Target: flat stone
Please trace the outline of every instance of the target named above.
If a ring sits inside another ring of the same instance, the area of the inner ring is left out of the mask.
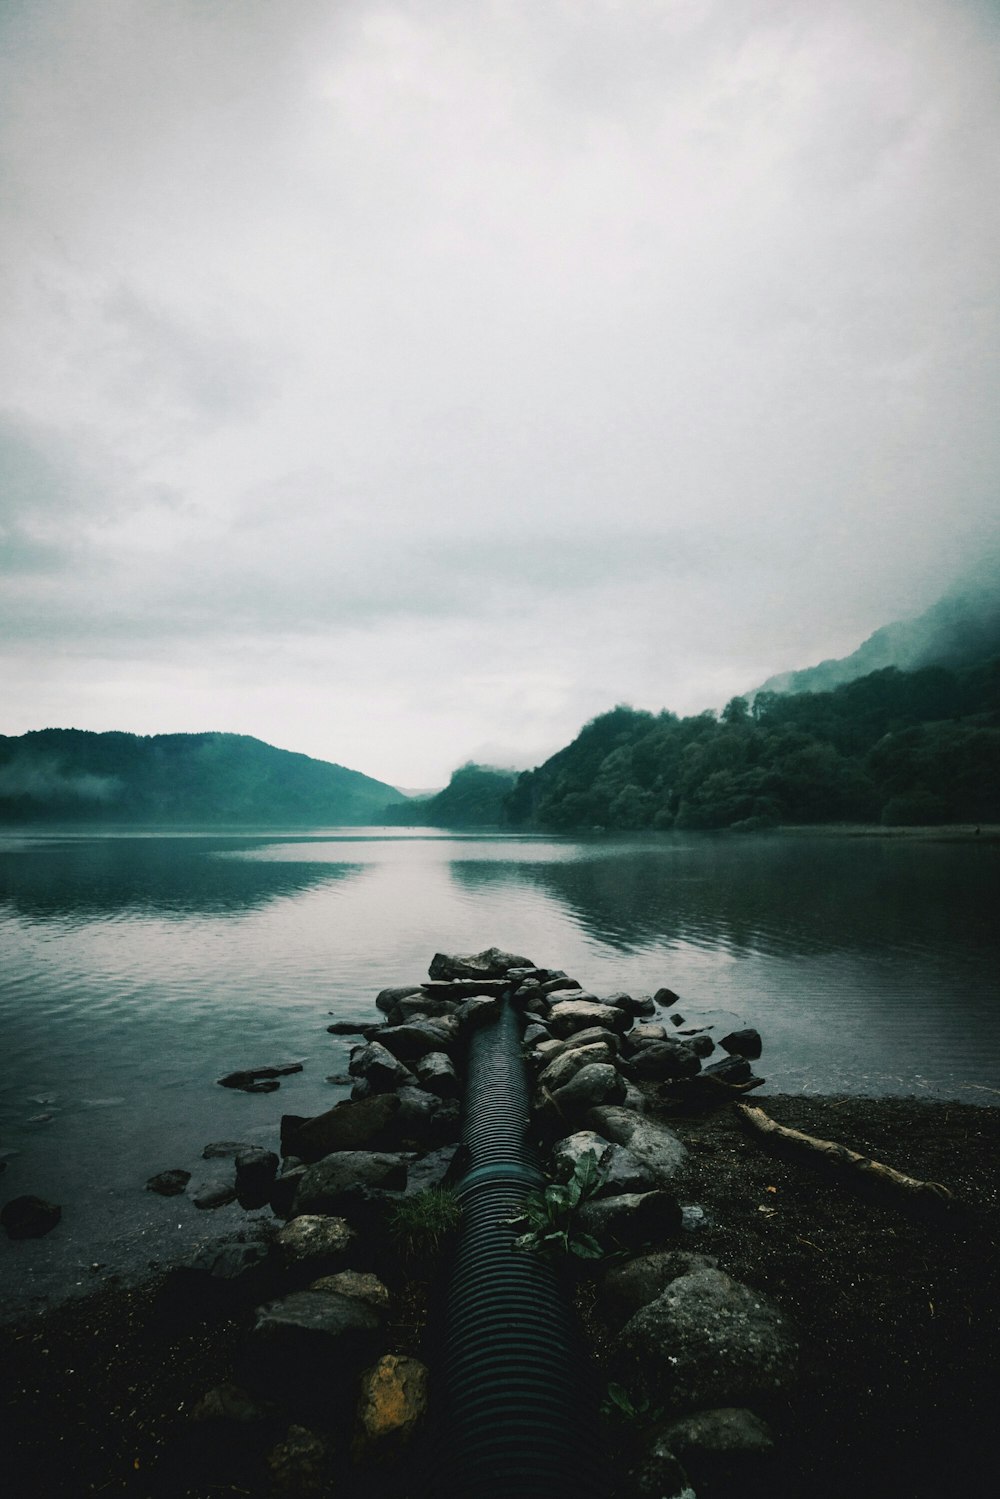
[[[337,1215],[344,1210],[362,1189],[395,1190],[406,1186],[408,1157],[397,1153],[339,1151],[307,1167],[294,1198],[295,1217],[305,1214]]]
[[[183,1193],[188,1182],[191,1178],[191,1172],[178,1168],[172,1168],[160,1172],[148,1179],[145,1185],[148,1190],[164,1196],[175,1196]]]
[[[659,1402],[676,1409],[741,1405],[775,1395],[790,1385],[796,1374],[798,1348],[788,1320],[766,1299],[718,1269],[699,1268],[672,1281],[660,1295],[633,1315],[620,1332],[616,1348],[638,1384]]]
[[[663,1024],[653,1023],[648,1023],[635,1026],[626,1036],[624,1042],[626,1050],[630,1053],[643,1047],[665,1041],[669,1038],[669,1034]]]
[[[589,1027],[576,1032],[558,1042],[562,1053],[572,1050],[581,1046],[585,1046],[600,1042],[607,1046],[611,1047],[616,1056],[620,1051],[623,1042],[617,1033],[603,1025]]]
[[[288,1064],[235,1071],[217,1080],[219,1084],[225,1087],[245,1091],[271,1091],[279,1085],[277,1080],[284,1076],[303,1071],[303,1063],[290,1063]]]
[[[61,1217],[61,1207],[37,1196],[27,1194],[10,1199],[0,1211],[0,1222],[11,1239],[21,1240],[42,1237],[55,1228]]]
[[[349,1021],[339,1021],[331,1024],[326,1027],[328,1033],[338,1036],[363,1035],[371,1027],[369,1022],[362,1023]]]
[[[435,953],[428,970],[431,980],[454,979],[505,978],[511,968],[523,968],[534,969],[537,965],[530,959],[491,947],[477,953],[464,955]]]
[[[635,1080],[646,1081],[665,1081],[693,1076],[699,1072],[702,1063],[693,1048],[684,1042],[669,1039],[643,1046],[632,1056],[627,1065],[628,1075]]]
[[[315,1291],[328,1291],[342,1296],[355,1297],[367,1303],[377,1312],[387,1312],[390,1304],[390,1296],[388,1290],[375,1274],[348,1269],[334,1274],[322,1276],[313,1282],[308,1289]]]

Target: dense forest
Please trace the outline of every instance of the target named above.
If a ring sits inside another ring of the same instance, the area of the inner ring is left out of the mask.
[[[907,673],[890,666],[826,692],[781,693],[760,690],[751,701],[735,697],[717,718],[713,712],[682,719],[669,712],[654,714],[621,706],[587,724],[574,741],[535,770],[521,774],[503,809],[506,825],[517,828],[576,829],[755,829],[783,823],[880,822],[886,825],[1000,821],[1000,657],[955,669],[940,664]]]
[[[399,796],[391,786],[337,765],[273,747],[251,737],[224,733],[176,734],[141,736],[122,732],[94,733],[72,729],[45,729],[14,737],[0,736],[0,821],[11,823],[63,822],[160,825],[197,824],[362,824],[377,820],[388,799]]]
[[[430,797],[413,798],[404,804],[395,803],[384,808],[380,820],[388,825],[403,826],[435,826],[456,828],[494,826],[502,822],[504,800],[514,786],[517,773],[469,762],[453,771],[448,787]]]

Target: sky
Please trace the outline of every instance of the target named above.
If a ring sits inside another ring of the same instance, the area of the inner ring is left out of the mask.
[[[784,671],[850,652],[877,627],[925,609],[998,542],[1000,449],[1000,5],[990,0],[179,0],[0,0],[0,733],[54,726],[142,733],[219,730],[244,733],[408,787],[440,786],[465,759],[533,766],[614,704],[697,713]]]

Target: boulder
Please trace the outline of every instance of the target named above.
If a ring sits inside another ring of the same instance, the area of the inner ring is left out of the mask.
[[[398,1001],[388,1013],[389,1023],[393,1025],[408,1023],[417,1020],[447,1018],[454,1014],[462,995],[451,998],[437,998],[422,991]]]
[[[564,1039],[576,1032],[594,1026],[601,1026],[621,1033],[628,1027],[629,1019],[625,1012],[610,1006],[604,1005],[595,999],[558,1001],[549,1011],[548,1022],[552,1034],[558,1038]]]
[[[207,1244],[186,1261],[173,1267],[168,1273],[163,1292],[166,1304],[181,1314],[187,1311],[198,1313],[207,1305],[214,1311],[253,1304],[268,1294],[271,1275],[271,1252],[268,1244],[260,1240]]]
[[[455,1015],[463,1031],[486,1023],[501,1013],[502,1001],[497,997],[481,996],[467,999],[458,1006]]]
[[[453,1063],[445,1051],[428,1052],[413,1064],[419,1086],[441,1098],[459,1098],[461,1091],[461,1085]]]
[[[635,1313],[623,1327],[617,1341],[617,1355],[635,1383],[657,1402],[677,1412],[693,1408],[743,1404],[773,1396],[788,1387],[795,1377],[798,1348],[787,1319],[766,1299],[717,1269],[698,1268],[672,1281],[659,1296]]]
[[[611,1063],[593,1062],[581,1067],[567,1083],[551,1094],[551,1106],[560,1116],[567,1117],[580,1116],[596,1106],[621,1102],[625,1094],[625,1082]]]
[[[762,1044],[760,1035],[756,1029],[750,1028],[745,1028],[730,1033],[721,1039],[719,1043],[720,1047],[730,1054],[752,1060],[760,1058],[762,1051]]]
[[[701,1060],[691,1047],[685,1043],[668,1039],[641,1047],[625,1065],[627,1073],[633,1080],[658,1082],[693,1076],[700,1071]]]
[[[652,1445],[671,1451],[680,1460],[698,1495],[706,1499],[720,1499],[746,1490],[750,1484],[755,1491],[763,1475],[761,1471],[774,1448],[774,1438],[768,1425],[752,1411],[743,1407],[730,1406],[696,1412],[660,1428]]]
[[[235,1185],[237,1197],[243,1207],[249,1209],[263,1206],[269,1199],[279,1165],[279,1158],[276,1153],[257,1146],[249,1146],[235,1157]]]
[[[205,1145],[202,1152],[202,1159],[232,1159],[242,1151],[249,1148],[250,1142],[241,1141],[214,1141]]]
[[[286,1265],[316,1267],[331,1272],[342,1267],[357,1236],[343,1218],[318,1215],[302,1215],[292,1219],[277,1233],[275,1241],[279,1255]]]
[[[348,1069],[351,1075],[366,1082],[373,1093],[392,1091],[413,1082],[413,1073],[379,1042],[372,1042],[352,1050]]]
[[[715,1048],[715,1044],[710,1036],[704,1030],[687,1036],[685,1043],[700,1059],[712,1054]]]
[[[326,1027],[328,1033],[337,1036],[364,1035],[370,1028],[370,1022],[337,1021]]]
[[[453,1166],[461,1149],[466,1157],[468,1153],[467,1148],[454,1145],[449,1145],[429,1152],[411,1162],[408,1170],[406,1187],[402,1195],[407,1198],[429,1189],[449,1185],[454,1175]]]
[[[190,1413],[190,1419],[196,1423],[221,1421],[244,1425],[252,1424],[265,1418],[267,1410],[240,1386],[227,1382],[208,1390],[194,1406]]]
[[[346,1296],[326,1291],[298,1291],[258,1308],[244,1347],[243,1371],[252,1387],[282,1396],[290,1387],[300,1391],[306,1381],[315,1397],[324,1393],[323,1388],[344,1391],[376,1353],[384,1319],[380,1312],[356,1296]]]
[[[283,1155],[295,1155],[307,1163],[318,1160],[336,1150],[360,1150],[380,1146],[391,1132],[391,1125],[401,1106],[399,1095],[378,1094],[361,1101],[342,1101],[325,1113],[310,1119],[287,1115],[281,1120],[281,1142]]]
[[[624,1044],[626,1052],[630,1054],[641,1048],[666,1041],[668,1037],[668,1032],[662,1024],[653,1023],[634,1026],[625,1037]]]
[[[629,1474],[629,1494],[637,1499],[696,1499],[696,1494],[683,1467],[665,1443],[654,1440],[649,1446],[640,1465]]]
[[[460,1131],[460,1108],[457,1100],[442,1100],[417,1086],[412,1085],[399,1090],[400,1110],[393,1121],[392,1134],[394,1148],[418,1151],[433,1150],[458,1139]]]
[[[582,986],[576,980],[560,974],[542,982],[540,986],[542,993],[547,995],[564,991],[580,991]]]
[[[576,1048],[600,1042],[612,1048],[616,1055],[620,1050],[622,1043],[621,1039],[617,1033],[603,1025],[595,1025],[573,1033],[566,1038],[558,1042],[562,1053]]]
[[[289,1426],[286,1436],[267,1453],[265,1459],[270,1478],[270,1485],[275,1494],[292,1496],[297,1499],[312,1495],[319,1497],[328,1493],[332,1470],[332,1456],[330,1444],[325,1438],[304,1426],[294,1424]]]
[[[355,1456],[377,1461],[394,1456],[411,1442],[426,1420],[428,1408],[429,1370],[415,1358],[389,1353],[384,1356],[362,1374],[354,1452]]]
[[[654,993],[653,998],[655,1005],[664,1007],[679,1003],[679,996],[668,987],[661,987]]]
[[[662,1189],[645,1193],[630,1193],[592,1199],[581,1207],[578,1214],[580,1228],[594,1237],[605,1250],[636,1249],[677,1231],[681,1223],[681,1210],[673,1194]]]
[[[586,1121],[592,1128],[612,1142],[624,1146],[649,1167],[660,1186],[671,1184],[687,1156],[685,1148],[674,1132],[667,1127],[628,1108],[605,1106],[593,1110]]]
[[[549,1040],[549,1032],[545,1024],[534,1022],[526,1026],[523,1037],[523,1041],[526,1046],[532,1047],[537,1043]]]
[[[323,1276],[312,1282],[309,1289],[313,1291],[325,1291],[344,1296],[355,1297],[365,1302],[378,1312],[387,1314],[390,1303],[389,1291],[379,1278],[371,1272],[361,1272],[354,1270],[345,1270],[335,1274]]]
[[[0,1213],[0,1222],[11,1239],[39,1238],[50,1232],[61,1219],[61,1207],[37,1196],[28,1194],[16,1197],[5,1203]]]
[[[293,1205],[295,1215],[310,1214],[338,1215],[346,1210],[363,1189],[395,1190],[406,1185],[408,1157],[397,1153],[389,1153],[341,1151],[330,1155],[307,1167],[298,1186]]]
[[[288,1219],[293,1215],[293,1206],[296,1193],[307,1168],[305,1164],[298,1164],[290,1166],[286,1160],[286,1165],[281,1174],[273,1181],[268,1201],[273,1213],[278,1217]],[[295,1158],[288,1158],[290,1162]]]
[[[191,1178],[191,1172],[177,1168],[171,1168],[160,1172],[148,1179],[145,1185],[148,1190],[164,1196],[175,1196],[183,1193],[188,1182]]]
[[[376,997],[375,1003],[377,1008],[384,1013],[389,1014],[397,1004],[413,996],[418,996],[422,994],[421,984],[404,986],[389,987],[380,991]]]
[[[656,1006],[654,1000],[649,995],[639,996],[633,996],[626,994],[620,994],[612,997],[618,1007],[623,1009],[634,1018],[653,1016],[656,1012]]]
[[[236,1200],[236,1189],[232,1182],[221,1179],[213,1179],[202,1183],[191,1193],[191,1200],[195,1207],[201,1210],[212,1210],[229,1204]]]
[[[502,995],[510,989],[512,981],[508,978],[496,979],[451,980],[425,982],[422,986],[422,991],[425,996],[434,998],[454,1001],[477,996],[493,996]]]
[[[563,1051],[543,1069],[538,1079],[538,1087],[553,1092],[565,1086],[580,1071],[588,1065],[597,1064],[613,1065],[616,1056],[612,1047],[605,1039],[590,1045]]]
[[[707,1078],[711,1078],[729,1084],[750,1082],[753,1077],[753,1071],[748,1061],[740,1055],[730,1055],[722,1060],[711,1064],[704,1068],[703,1075]]]
[[[643,1193],[656,1188],[659,1184],[654,1174],[646,1164],[622,1146],[611,1143],[593,1131],[583,1130],[564,1138],[553,1146],[552,1153],[553,1175],[557,1181],[568,1182],[581,1159],[588,1153],[595,1153],[604,1179],[596,1196],[611,1196],[626,1193]]]
[[[383,1027],[378,1032],[377,1041],[401,1061],[411,1062],[432,1052],[448,1051],[458,1040],[459,1022],[449,1016],[447,1020],[431,1020],[410,1022]]]
[[[673,1281],[700,1268],[716,1268],[716,1259],[679,1250],[661,1250],[642,1254],[610,1267],[602,1280],[598,1305],[602,1321],[613,1327],[620,1328],[641,1308],[657,1298]]]
[[[464,955],[435,953],[429,968],[429,977],[433,980],[476,979],[504,979],[511,968],[533,969],[537,966],[529,959],[492,947],[475,954]]]

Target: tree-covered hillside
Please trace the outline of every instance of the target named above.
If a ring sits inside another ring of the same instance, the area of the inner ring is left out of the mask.
[[[381,820],[388,825],[450,827],[456,828],[497,826],[502,821],[504,800],[516,782],[516,773],[470,762],[453,771],[449,785],[432,797],[413,798],[402,804],[397,803],[384,808]]]
[[[829,691],[796,694],[758,693],[751,709],[743,698],[732,699],[719,718],[709,713],[686,719],[619,707],[587,724],[575,740],[536,770],[521,775],[504,808],[507,824],[514,827],[639,829],[757,827],[777,824],[843,821],[924,824],[958,821],[1000,821],[1000,657],[958,670],[938,666],[908,673],[890,667]]]
[[[375,820],[394,791],[393,787],[343,767],[272,747],[252,737],[222,733],[139,736],[123,732],[95,733],[72,729],[47,729],[13,737],[0,736],[0,822],[66,821],[141,824],[361,824]]]

